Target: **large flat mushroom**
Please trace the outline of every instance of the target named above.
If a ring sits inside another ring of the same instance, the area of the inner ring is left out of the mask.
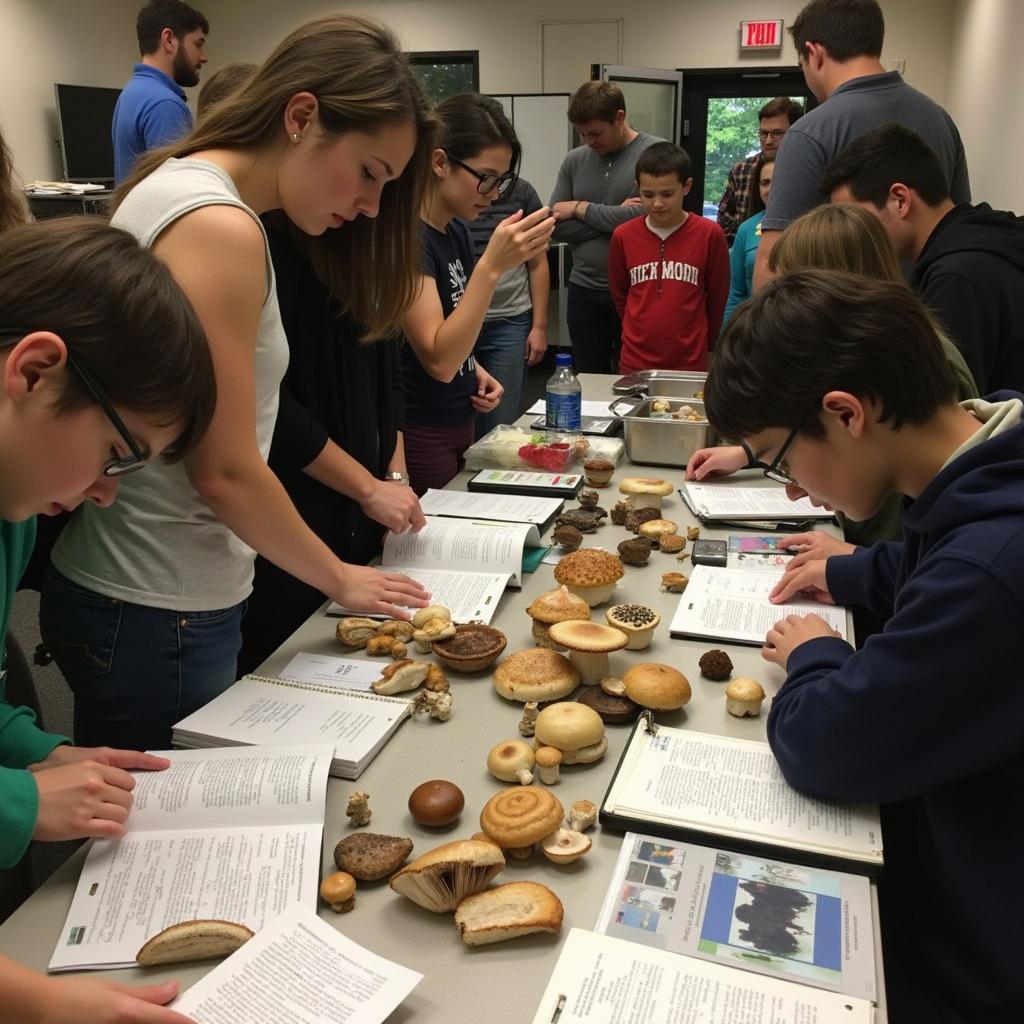
[[[609,653],[626,647],[630,638],[623,632],[611,626],[589,621],[567,621],[553,624],[548,631],[554,643],[569,650],[571,662],[579,672],[583,683],[591,685],[599,683],[601,678],[610,674]]]
[[[620,482],[619,489],[620,493],[629,496],[635,509],[650,507],[660,510],[662,506],[662,499],[672,493],[672,485],[666,480],[659,478],[627,477]]]

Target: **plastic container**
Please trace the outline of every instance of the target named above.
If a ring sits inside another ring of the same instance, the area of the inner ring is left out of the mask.
[[[548,429],[566,432],[579,432],[581,425],[581,413],[582,391],[581,386],[572,369],[572,361],[570,353],[557,353],[556,358],[556,371],[548,381],[546,387],[546,424]]]

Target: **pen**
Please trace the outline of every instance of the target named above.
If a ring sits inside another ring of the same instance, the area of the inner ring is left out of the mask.
[[[550,1024],[556,1024],[562,1013],[566,1002],[566,995],[560,994],[557,1001],[555,1009],[550,1020]]]

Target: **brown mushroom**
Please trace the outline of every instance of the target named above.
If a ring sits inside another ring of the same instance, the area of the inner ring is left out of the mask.
[[[429,827],[442,827],[450,824],[458,818],[464,808],[465,800],[462,791],[454,784],[446,780],[431,780],[421,784],[413,790],[408,799],[408,809],[413,818],[418,824]]]
[[[502,850],[495,844],[471,840],[462,840],[443,845],[425,854],[405,867],[393,876],[389,884],[392,889],[426,909],[439,913],[453,910],[467,896],[482,891],[505,866]]]
[[[372,688],[375,693],[383,695],[391,695],[415,689],[422,684],[427,677],[430,667],[429,663],[403,659],[392,663],[384,667],[381,674],[381,679],[372,684]]]
[[[320,890],[321,897],[331,908],[335,913],[346,913],[352,910],[355,902],[356,880],[351,874],[339,871],[326,876],[321,883]]]
[[[340,620],[336,627],[336,637],[345,647],[358,648],[365,647],[369,640],[376,635],[379,625],[376,620],[360,617],[345,617]]]
[[[526,851],[527,857],[535,843],[559,828],[564,814],[562,803],[548,790],[535,786],[527,786],[503,790],[488,800],[481,812],[480,823],[482,830],[503,849],[510,851]]]
[[[648,539],[639,538],[628,538],[617,545],[618,554],[623,563],[634,566],[641,567],[647,564],[652,550],[652,544]]]
[[[632,501],[628,498],[623,498],[616,502],[612,507],[610,511],[610,519],[613,524],[621,526],[625,524],[628,514],[633,510]]]

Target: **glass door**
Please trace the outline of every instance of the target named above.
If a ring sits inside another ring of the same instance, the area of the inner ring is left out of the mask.
[[[680,140],[680,124],[683,96],[683,74],[678,71],[607,64],[600,64],[598,78],[615,83],[622,90],[626,103],[627,121],[634,129],[651,134],[678,144]]]

